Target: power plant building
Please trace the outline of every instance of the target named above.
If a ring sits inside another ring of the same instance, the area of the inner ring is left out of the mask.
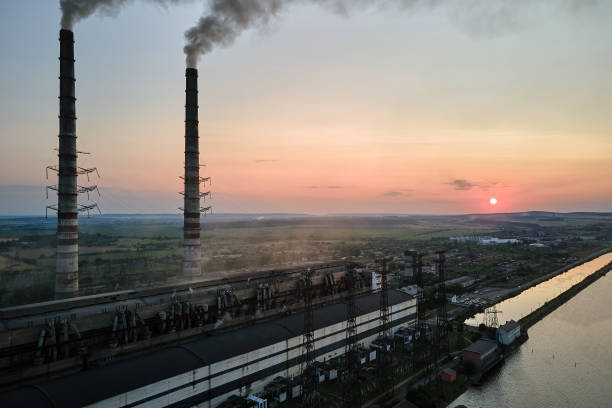
[[[0,396],[0,406],[57,407],[200,407],[215,408],[232,395],[245,396],[263,391],[264,387],[276,377],[294,377],[299,376],[303,325],[303,315],[297,313],[218,334],[214,334],[185,344],[174,345],[145,355],[127,359],[34,386],[25,386]],[[346,305],[342,303],[324,305],[314,311],[316,360],[324,362],[344,354],[346,339]],[[379,293],[371,293],[355,298],[359,315],[357,319],[357,337],[360,344],[367,348],[380,334]],[[389,290],[389,300],[392,331],[416,324],[416,298],[398,290]]]
[[[290,395],[295,398],[301,393],[304,338],[314,341],[314,363],[310,354],[310,364],[335,366],[328,378],[337,380],[340,364],[337,359],[345,353],[348,337],[364,348],[406,326],[416,327],[417,298],[403,290],[386,290],[386,274],[368,276],[368,269],[351,261],[331,261],[273,270],[248,272],[218,279],[201,279],[200,214],[210,210],[210,206],[200,206],[211,194],[199,188],[211,178],[200,176],[200,152],[198,122],[198,74],[195,68],[186,68],[184,173],[182,281],[158,286],[79,296],[78,253],[78,213],[97,207],[78,203],[78,193],[93,191],[97,186],[82,187],[78,183],[78,177],[98,170],[77,165],[74,57],[74,34],[63,28],[60,32],[59,163],[47,168],[58,172],[58,185],[47,187],[58,191],[58,205],[48,207],[58,212],[55,300],[0,309],[0,407],[218,407],[234,395],[254,399],[279,378],[292,383]],[[347,313],[347,293],[356,312]],[[308,277],[309,296],[305,296],[304,275]],[[370,359],[376,359],[376,351],[370,350]],[[382,288],[380,294],[371,290]]]

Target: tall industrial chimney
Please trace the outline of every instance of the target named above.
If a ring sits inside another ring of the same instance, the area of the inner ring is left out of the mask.
[[[55,298],[64,298],[78,295],[78,242],[77,167],[75,99],[74,48],[73,31],[62,29],[60,33],[60,62],[59,127],[59,141],[58,192],[58,208],[56,275]]]
[[[198,73],[196,68],[187,68],[185,73],[186,79],[185,131],[185,161],[184,184],[184,214],[183,275],[187,278],[194,278],[201,275],[200,260],[201,256],[200,241],[200,179],[198,116],[198,87],[197,83]]]

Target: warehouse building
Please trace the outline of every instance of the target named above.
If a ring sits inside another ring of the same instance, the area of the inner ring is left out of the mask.
[[[230,396],[257,394],[277,376],[292,377],[299,375],[303,320],[301,313],[280,318],[205,337],[199,340],[154,351],[149,354],[120,361],[34,386],[23,387],[0,396],[0,407],[22,406],[33,407],[194,407],[216,407]],[[318,361],[327,361],[344,353],[346,335],[346,304],[336,303],[319,308],[314,311],[316,356]],[[379,294],[373,293],[355,298],[359,314],[357,325],[359,342],[366,348],[380,335]],[[416,323],[416,298],[397,290],[389,290],[390,313],[393,330]]]
[[[463,350],[462,356],[464,362],[468,362],[472,363],[477,371],[483,371],[496,362],[499,358],[500,350],[495,340],[485,339],[481,339],[473,343]]]
[[[508,321],[497,329],[497,338],[499,343],[503,345],[511,345],[514,341],[520,337],[520,324],[513,320]]]

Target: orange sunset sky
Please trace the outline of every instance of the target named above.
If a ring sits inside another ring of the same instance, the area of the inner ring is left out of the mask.
[[[516,10],[502,7],[497,2],[470,1],[467,9],[452,1],[437,7],[406,10],[365,7],[340,15],[310,4],[289,6],[266,27],[246,31],[230,46],[220,48],[200,59],[200,138],[203,173],[212,177],[213,205],[216,212],[398,213],[463,213],[538,210],[565,211],[608,211],[612,210],[612,52],[609,2],[593,2],[584,7],[554,6],[547,2],[517,2]],[[93,16],[75,26],[78,147],[93,154],[83,157],[82,164],[97,166],[102,176],[100,206],[104,212],[176,213],[181,201],[183,153],[184,81],[183,32],[204,12],[200,2],[166,9],[135,1],[115,17]],[[0,114],[0,215],[43,214],[46,204],[44,167],[56,161],[57,130],[58,12],[55,2],[29,0],[17,5],[0,5],[2,62]],[[488,202],[492,196],[499,201],[494,207]]]

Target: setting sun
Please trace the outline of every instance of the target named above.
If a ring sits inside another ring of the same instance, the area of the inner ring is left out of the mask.
[[[491,205],[496,205],[497,203],[497,199],[493,197],[494,198],[490,198],[490,201],[489,199]]]

